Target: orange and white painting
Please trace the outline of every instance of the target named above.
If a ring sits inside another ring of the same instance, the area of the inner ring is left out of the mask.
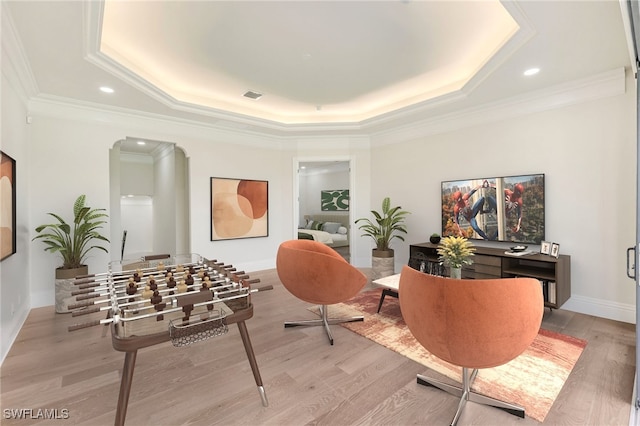
[[[0,151],[0,260],[4,259],[16,252],[16,216],[15,205],[16,201],[15,192],[15,160],[4,153]]]
[[[268,236],[268,181],[222,178],[212,177],[211,182],[211,241],[243,238],[264,237]]]

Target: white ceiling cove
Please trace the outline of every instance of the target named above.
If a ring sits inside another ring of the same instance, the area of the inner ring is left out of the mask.
[[[204,122],[222,122],[285,129],[293,127],[346,126],[362,128],[383,121],[392,125],[396,117],[441,115],[494,102],[630,66],[619,1],[348,1],[86,1],[4,1],[3,6],[19,39],[32,74],[33,97],[136,111]],[[538,66],[541,71],[533,77],[524,77],[524,70]],[[98,91],[99,86],[110,86],[116,91],[110,95]],[[256,100],[243,96],[248,90],[263,95]]]

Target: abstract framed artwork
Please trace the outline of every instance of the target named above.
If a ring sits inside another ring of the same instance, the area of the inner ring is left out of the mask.
[[[15,160],[0,150],[0,261],[16,253],[16,164]]]
[[[349,211],[349,192],[348,188],[343,190],[321,190],[321,211]]]
[[[212,177],[210,181],[211,235],[211,241],[247,238],[268,237],[268,181]]]

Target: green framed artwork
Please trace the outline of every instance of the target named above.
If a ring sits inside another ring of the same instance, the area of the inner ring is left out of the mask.
[[[349,211],[349,189],[344,189],[342,190],[321,190],[321,211]]]

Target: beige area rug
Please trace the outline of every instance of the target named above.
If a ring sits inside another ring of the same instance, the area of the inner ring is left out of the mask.
[[[472,388],[479,393],[523,406],[528,417],[543,422],[550,409],[586,345],[587,341],[562,334],[541,329],[533,343],[521,356],[502,366],[479,371]],[[329,306],[329,317],[361,315],[365,318],[364,322],[345,323],[340,325],[371,340],[445,375],[457,383],[461,383],[461,369],[437,358],[425,350],[414,338],[402,318],[398,298],[386,297],[380,313],[376,312],[382,290],[377,289],[362,293],[346,303]],[[318,308],[311,308],[318,314]]]

